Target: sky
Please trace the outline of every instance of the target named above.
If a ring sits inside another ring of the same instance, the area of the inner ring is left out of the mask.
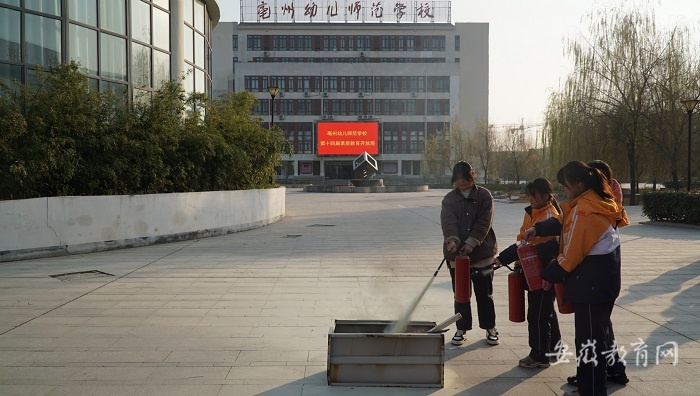
[[[523,123],[527,126],[536,126],[542,123],[549,96],[560,89],[572,69],[572,62],[564,51],[566,38],[588,36],[586,16],[594,10],[622,3],[614,0],[504,0],[497,1],[484,0],[452,0],[452,22],[489,22],[489,69],[489,124],[510,125]],[[625,7],[641,7],[654,10],[658,27],[664,28],[675,25],[691,27],[700,37],[700,7],[695,0],[628,0],[623,2]],[[240,21],[240,2],[236,0],[218,0],[222,22]]]

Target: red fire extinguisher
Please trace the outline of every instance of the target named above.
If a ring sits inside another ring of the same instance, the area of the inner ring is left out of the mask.
[[[542,267],[537,250],[534,244],[525,244],[524,239],[521,245],[517,249],[517,253],[520,260],[520,264],[522,268],[530,291],[540,290],[542,287],[542,280],[541,275],[542,271]]]
[[[470,274],[470,258],[467,256],[457,256],[455,259],[455,302],[466,303],[470,302],[471,289]]]
[[[564,293],[565,287],[563,282],[559,282],[554,284],[555,294],[557,302],[559,312],[563,314],[567,314],[574,313],[574,307],[573,303],[564,300]]]
[[[508,275],[508,288],[509,310],[509,321],[519,323],[525,321],[525,290],[524,286],[525,282],[525,278],[521,270],[517,269]]]

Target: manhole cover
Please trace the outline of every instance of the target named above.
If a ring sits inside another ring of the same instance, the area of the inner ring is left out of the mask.
[[[306,227],[332,227],[336,225],[326,224],[313,224]]]
[[[105,277],[114,276],[114,275],[106,273],[96,270],[89,271],[85,271],[69,273],[53,275],[49,276],[63,281],[70,281],[88,279],[101,277]]]
[[[282,238],[295,238],[302,237],[302,235],[287,235]]]

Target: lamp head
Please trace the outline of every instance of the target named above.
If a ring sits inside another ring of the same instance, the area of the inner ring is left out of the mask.
[[[688,99],[686,100],[682,100],[681,103],[685,106],[686,110],[688,113],[692,113],[700,101],[700,100],[696,99]]]
[[[279,92],[280,91],[280,87],[274,86],[268,86],[268,90],[271,96],[272,97],[274,98]]]

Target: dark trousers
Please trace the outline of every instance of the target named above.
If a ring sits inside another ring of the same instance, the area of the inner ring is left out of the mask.
[[[608,344],[613,340],[610,335],[611,325],[610,318],[614,301],[605,303],[593,304],[584,304],[578,303],[574,304],[575,314],[575,334],[576,358],[580,359],[577,363],[577,379],[579,393],[584,396],[590,396],[607,395],[607,365],[605,352],[611,350],[612,346]]]
[[[495,310],[493,298],[493,280],[494,272],[486,270],[482,272],[472,273],[471,278],[473,293],[476,298],[479,327],[483,329],[490,329],[495,327]],[[468,331],[472,329],[472,316],[470,303],[459,303],[455,301],[454,304],[455,313],[460,313],[463,317],[456,322],[458,330]],[[452,281],[452,290],[455,291],[455,268],[449,268]]]
[[[554,307],[554,290],[553,288],[548,291],[542,289],[535,291],[528,291],[528,309],[527,313],[530,353],[530,357],[541,362],[549,362],[549,357],[545,355],[554,350],[561,337],[558,321]]]

